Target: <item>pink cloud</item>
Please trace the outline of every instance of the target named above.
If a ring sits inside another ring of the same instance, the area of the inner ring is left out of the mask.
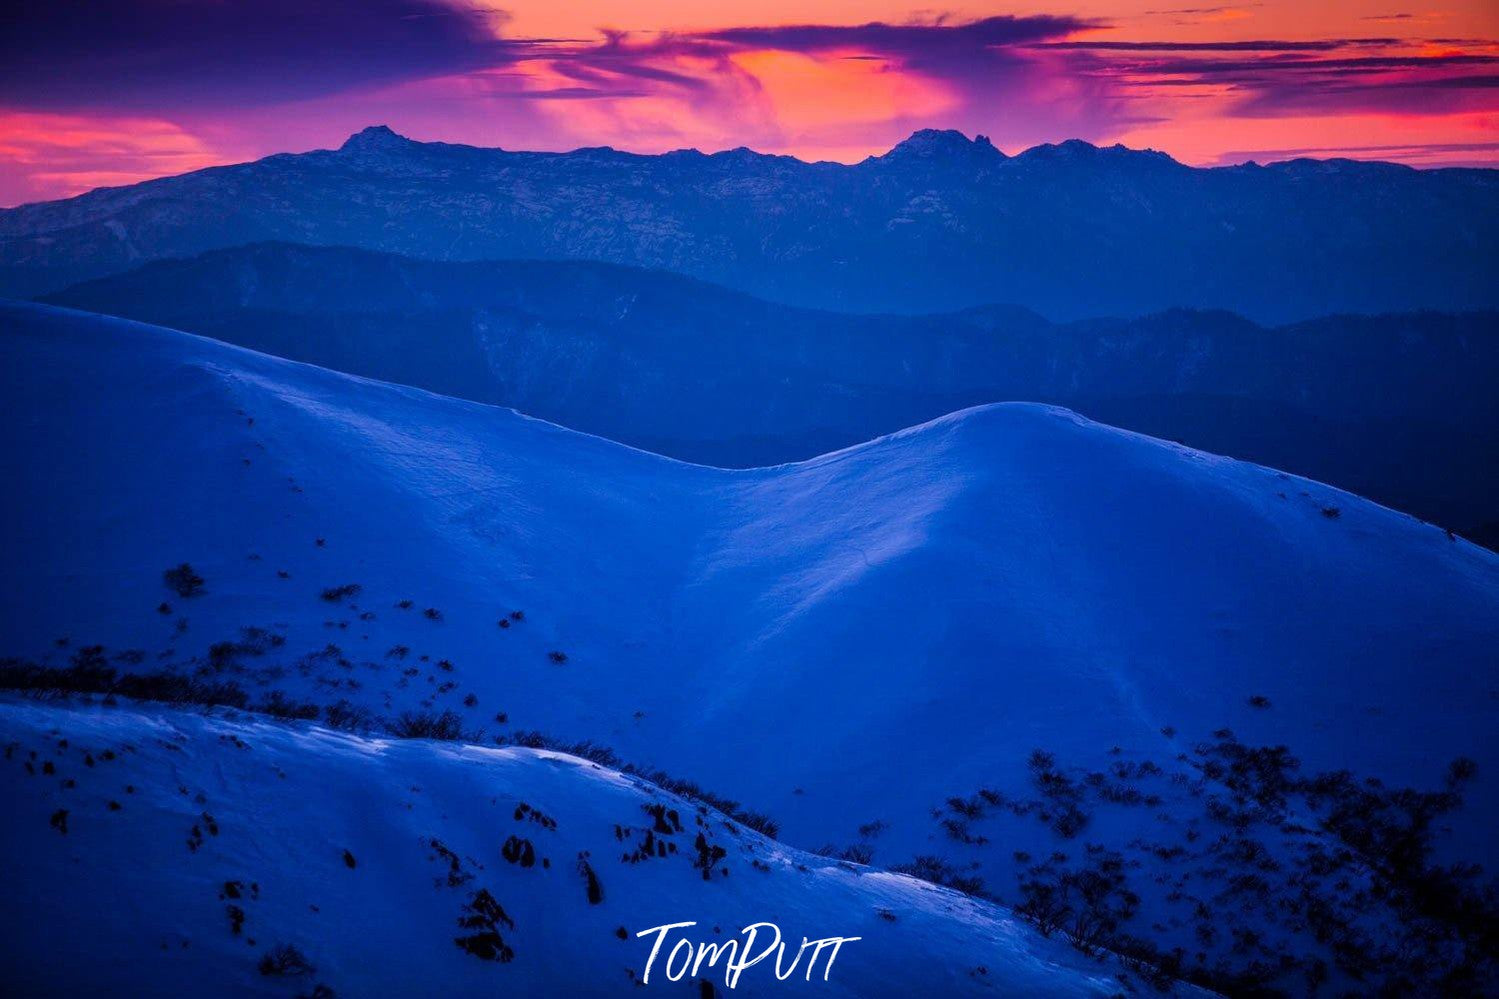
[[[518,148],[557,149],[606,144],[648,152],[690,146],[712,149],[743,145],[810,158],[853,160],[885,149],[919,126],[983,132],[1006,150],[1072,137],[1108,142],[1141,138],[1193,162],[1211,162],[1246,143],[1235,134],[1264,134],[1252,121],[1279,121],[1287,147],[1302,146],[1303,123],[1343,120],[1350,145],[1393,145],[1392,155],[1428,163],[1433,153],[1405,153],[1382,123],[1360,138],[1358,127],[1402,119],[1427,123],[1425,146],[1468,142],[1493,140],[1499,130],[1499,44],[1479,38],[1430,40],[1337,33],[1214,37],[1224,24],[1242,24],[1245,6],[1161,9],[1111,24],[1067,14],[844,24],[746,24],[702,30],[602,31],[594,38],[512,37],[503,12],[448,0],[336,0],[316,6],[276,0],[260,5],[135,0],[84,0],[98,16],[93,22],[57,13],[65,5],[28,5],[0,42],[0,148],[11,150],[0,169],[0,204],[71,193],[91,184],[116,183],[274,152],[331,146],[367,123],[383,121],[414,137]],[[1141,34],[1142,26],[1185,23],[1170,37]],[[1465,156],[1499,159],[1477,147]]]

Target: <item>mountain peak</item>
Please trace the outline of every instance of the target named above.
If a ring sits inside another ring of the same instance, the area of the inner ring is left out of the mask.
[[[1117,143],[1111,146],[1102,147],[1081,139],[1069,139],[1058,143],[1045,143],[1030,148],[1017,155],[1018,160],[1081,162],[1102,160],[1168,163],[1175,164],[1175,160],[1167,154],[1151,149],[1134,149]]]
[[[906,139],[895,146],[880,159],[928,159],[966,157],[1003,159],[1005,155],[995,148],[986,136],[978,135],[971,140],[959,130],[926,128],[915,131]]]
[[[412,140],[396,132],[385,124],[369,126],[351,135],[340,147],[341,152],[364,152],[394,150],[412,144]]]

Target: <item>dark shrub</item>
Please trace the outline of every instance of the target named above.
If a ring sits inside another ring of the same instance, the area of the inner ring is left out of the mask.
[[[569,743],[553,739],[539,732],[522,730],[514,733],[507,739],[502,736],[495,739],[500,745],[511,744],[529,748],[540,748],[574,755],[643,779],[667,791],[712,807],[760,834],[772,839],[778,835],[778,824],[766,815],[743,809],[739,802],[711,792],[692,781],[675,777],[663,771],[640,767],[622,760],[612,749],[588,741]]]
[[[245,690],[234,682],[206,682],[167,673],[129,674],[122,676],[111,692],[137,700],[153,700],[177,704],[196,704],[206,706],[222,705],[243,709],[248,707],[249,697]]]
[[[237,641],[220,641],[211,645],[208,651],[209,665],[216,670],[222,670],[237,665],[242,656],[260,657],[285,644],[285,637],[257,627],[241,628],[241,638]]]
[[[201,594],[204,590],[205,580],[195,572],[189,563],[185,562],[173,568],[168,569],[163,572],[163,578],[166,585],[181,598],[190,598]]]
[[[236,684],[202,681],[176,674],[163,672],[118,675],[114,669],[103,664],[102,655],[96,660],[89,652],[100,647],[89,647],[79,651],[85,658],[81,661],[75,655],[75,665],[66,669],[46,667],[15,659],[0,661],[0,688],[27,691],[43,696],[65,695],[72,693],[94,693],[176,704],[223,705],[244,709],[248,704],[248,694]]]
[[[840,859],[857,864],[866,865],[872,863],[874,852],[873,847],[864,843],[857,843],[844,848],[840,855]]]
[[[817,855],[831,859],[866,865],[870,863],[873,857],[873,849],[870,845],[861,843],[842,848],[829,844],[815,851]]]
[[[455,938],[454,943],[463,950],[481,959],[507,963],[514,958],[514,951],[505,942],[500,932],[500,928],[513,929],[515,924],[495,898],[485,889],[480,889],[463,908],[458,924],[461,929],[473,931],[464,936]]]
[[[330,727],[347,731],[359,731],[369,728],[372,723],[372,716],[368,709],[354,704],[346,699],[342,699],[324,708],[325,723]]]
[[[401,738],[416,738],[454,741],[462,738],[461,719],[457,714],[451,711],[445,711],[440,714],[415,712],[404,712],[396,723],[392,727],[392,733]]]
[[[906,874],[941,886],[948,887],[972,896],[985,897],[983,881],[976,876],[964,875],[940,858],[930,855],[921,855],[914,858],[910,863],[893,865],[889,868],[892,872]]]
[[[584,852],[578,855],[577,868],[585,883],[586,896],[590,904],[595,905],[600,904],[604,897],[601,883],[589,860],[588,854]]]
[[[340,602],[347,598],[355,596],[362,591],[362,585],[355,583],[349,583],[338,586],[326,588],[321,592],[321,600],[334,603]]]
[[[265,700],[253,709],[279,718],[301,720],[316,720],[320,714],[319,706],[312,703],[292,701],[280,690],[271,692]]]
[[[316,970],[297,947],[290,945],[278,945],[264,955],[258,965],[260,973],[265,976],[299,976],[312,974]]]

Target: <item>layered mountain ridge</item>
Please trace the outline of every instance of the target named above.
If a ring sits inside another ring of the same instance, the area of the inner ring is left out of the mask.
[[[1068,142],[1006,157],[988,143],[924,130],[885,155],[847,166],[737,150],[709,155],[688,151],[652,156],[598,149],[535,154],[409,140],[378,126],[359,133],[337,150],[290,154],[0,212],[0,294],[32,296],[158,259],[265,240],[351,245],[447,260],[506,258],[589,259],[677,271],[785,303],[850,311],[930,312],[1010,300],[1060,319],[1149,312],[1171,307],[1226,308],[1268,323],[1331,313],[1499,307],[1489,263],[1499,248],[1499,185],[1492,170],[1412,170],[1387,164],[1328,161],[1197,169],[1154,153]]]
[[[1499,518],[1499,413],[1499,313],[1335,316],[1269,329],[1228,313],[1175,311],[1138,318],[1052,323],[1023,308],[994,306],[928,316],[850,315],[787,307],[672,274],[580,261],[430,261],[346,248],[261,244],[153,264],[47,296],[51,302],[187,330],[293,359],[519,410],[557,423],[689,461],[718,466],[745,467],[802,460],[975,405],[1003,401],[1055,402],[1107,423],[1318,478],[1484,541],[1483,524]]]
[[[1178,970],[1235,982],[1299,978],[1332,958],[1319,937],[1402,941],[1387,909],[1357,887],[1387,876],[1344,847],[1346,813],[1402,807],[1398,787],[1462,789],[1441,801],[1445,856],[1491,863],[1495,793],[1493,651],[1499,644],[1499,558],[1431,526],[1318,483],[1101,426],[1054,407],[1008,404],[967,410],[805,463],[735,472],[674,462],[499,409],[318,369],[167,330],[40,305],[0,306],[0,417],[8,427],[2,644],[12,675],[95,687],[101,670],[231,684],[269,713],[382,720],[394,729],[453,724],[471,741],[576,745],[577,754],[667,771],[774,818],[783,840],[861,865],[893,866],[1020,906],[1048,876],[1043,857],[1097,865],[1132,932],[1185,952]],[[1293,890],[1335,927],[1317,932],[1277,901]],[[1249,759],[1253,784],[1221,783],[1239,764]]]

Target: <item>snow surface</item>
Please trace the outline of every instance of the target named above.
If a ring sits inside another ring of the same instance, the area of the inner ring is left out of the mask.
[[[6,428],[0,652],[62,663],[81,644],[144,651],[143,666],[185,662],[252,626],[286,637],[284,649],[240,664],[239,682],[326,704],[344,697],[387,717],[422,707],[455,710],[487,738],[524,729],[611,745],[625,759],[689,778],[779,820],[784,841],[804,847],[852,843],[861,824],[885,822],[874,863],[892,864],[925,852],[996,865],[1013,844],[959,850],[932,828],[932,807],[982,786],[1023,790],[1026,754],[1040,746],[1065,759],[1171,757],[1224,725],[1250,743],[1289,743],[1311,769],[1349,768],[1397,783],[1433,787],[1450,759],[1467,754],[1489,775],[1499,766],[1499,557],[1405,516],[1311,481],[1104,427],[1055,408],[1014,403],[973,409],[805,463],[735,472],[677,463],[497,409],[347,376],[152,327],[35,305],[0,305],[0,421]],[[1467,858],[1491,862],[1496,784],[1480,779],[1455,825]],[[185,560],[207,578],[206,594],[182,601],[162,588],[161,570]],[[348,665],[293,665],[332,642]],[[340,604],[320,600],[322,590],[354,582],[363,590]]]
[[[299,725],[174,711],[0,701],[0,783],[7,806],[4,875],[9,902],[0,908],[7,994],[218,995],[306,994],[319,982],[341,995],[635,995],[653,940],[636,931],[695,919],[692,940],[723,943],[749,923],[775,919],[795,951],[803,936],[853,936],[828,971],[825,953],[807,980],[808,957],[781,983],[768,962],[746,968],[731,994],[705,962],[700,979],[713,980],[719,995],[1111,995],[1121,988],[1109,969],[1039,936],[991,906],[910,878],[855,868],[789,849],[727,822],[644,783],[555,752],[367,739]],[[481,960],[454,945],[464,907],[480,889],[489,891],[515,925],[499,929],[512,961]],[[676,810],[684,831],[658,837],[680,851],[631,865],[619,859],[654,826],[651,805]],[[297,947],[317,970],[284,980],[259,974],[260,956],[284,943]],[[728,852],[708,883],[692,865],[692,841],[700,830]],[[652,967],[650,987],[667,995],[698,995],[699,984],[666,979],[662,953]],[[532,845],[532,866],[506,862],[501,847],[512,835]],[[593,867],[603,896],[591,903],[578,858]],[[51,820],[66,809],[65,832]]]

